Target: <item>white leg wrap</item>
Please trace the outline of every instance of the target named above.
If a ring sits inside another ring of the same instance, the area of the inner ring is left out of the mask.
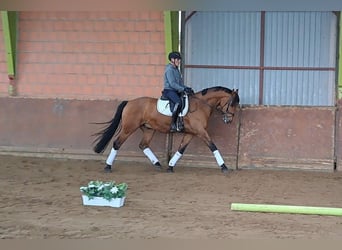
[[[217,150],[216,149],[213,153],[216,159],[218,165],[220,166],[225,163],[224,162],[224,161],[219,151]]]
[[[149,159],[152,163],[153,164],[158,163],[156,162],[160,162],[159,161],[155,155],[151,150],[151,149],[147,147],[147,148],[144,149],[143,152]]]
[[[174,167],[179,159],[182,157],[182,154],[177,151],[174,155],[170,160],[169,162],[169,166]]]
[[[113,163],[117,154],[117,150],[116,150],[113,148],[112,148],[110,153],[106,161],[106,164],[112,166]]]

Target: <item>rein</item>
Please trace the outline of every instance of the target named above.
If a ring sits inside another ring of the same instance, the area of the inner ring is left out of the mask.
[[[230,112],[229,109],[230,106],[232,102],[231,98],[232,99],[231,97],[222,107],[221,109],[221,106],[219,110],[216,106],[216,110],[220,111],[222,115],[223,114],[229,114],[233,116],[234,116],[234,113]],[[225,112],[223,111],[223,107],[226,106],[227,104],[227,107]]]
[[[194,95],[192,97],[201,101],[201,102],[209,107],[211,108],[209,109],[215,109],[221,113],[223,116],[222,120],[223,118],[224,123],[230,123],[234,116],[234,113],[230,112],[229,109],[229,108],[232,104],[233,100],[233,95],[231,95],[231,96],[223,106],[223,107],[218,108],[218,106],[215,107],[209,104],[205,101],[199,98]],[[227,107],[225,111],[223,111],[224,106],[226,106],[227,104]]]
[[[214,109],[214,107],[210,105],[205,101],[199,98],[194,95],[193,95],[190,97],[197,99],[203,103],[204,104],[208,106],[209,107],[211,108],[209,109]]]
[[[201,102],[209,107],[211,108],[209,109],[215,109],[221,113],[221,114],[226,115],[224,114],[229,114],[233,116],[234,116],[234,113],[230,112],[229,111],[229,107],[231,106],[233,99],[233,98],[232,94],[228,101],[224,104],[222,108],[220,106],[220,110],[217,106],[215,107],[209,104],[205,101],[199,98],[194,95],[190,97],[200,100]],[[226,106],[227,104],[227,108],[225,113],[223,110],[223,107]]]

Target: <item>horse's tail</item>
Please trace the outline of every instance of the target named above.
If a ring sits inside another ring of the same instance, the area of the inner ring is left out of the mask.
[[[107,122],[103,123],[104,124],[109,124],[109,125],[100,131],[92,135],[97,137],[94,141],[96,144],[93,149],[95,153],[103,153],[108,145],[108,144],[115,133],[120,123],[122,117],[122,113],[124,108],[128,102],[129,101],[122,101],[117,108],[117,110],[113,119]]]

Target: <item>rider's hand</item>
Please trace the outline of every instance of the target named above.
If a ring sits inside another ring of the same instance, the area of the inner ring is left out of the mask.
[[[194,93],[193,89],[189,87],[185,87],[184,92],[189,95],[193,95]]]

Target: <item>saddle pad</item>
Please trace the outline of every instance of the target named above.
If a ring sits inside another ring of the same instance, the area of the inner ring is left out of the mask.
[[[168,116],[172,116],[172,113],[170,109],[170,105],[169,100],[164,100],[159,98],[157,101],[157,111],[162,114]],[[185,116],[187,114],[189,106],[188,101],[188,96],[186,96],[185,99],[185,104],[183,109],[179,114],[180,117]]]

